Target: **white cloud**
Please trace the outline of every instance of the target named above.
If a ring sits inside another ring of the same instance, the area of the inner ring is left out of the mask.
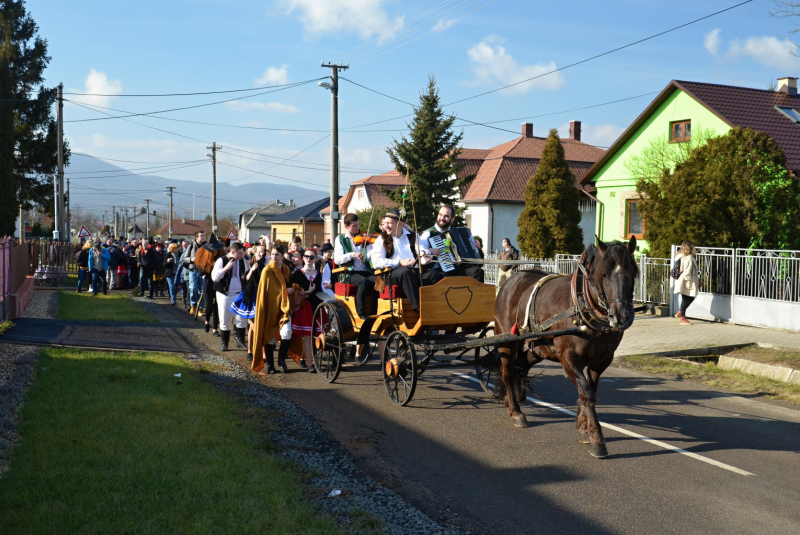
[[[704,44],[707,51],[713,56],[717,56],[719,46],[720,42],[719,34],[721,30],[717,28],[708,33],[705,37]]]
[[[727,60],[731,61],[749,57],[763,65],[783,71],[780,75],[797,71],[800,67],[800,58],[797,57],[798,47],[790,41],[772,36],[754,36],[743,40],[736,39],[729,42],[728,49],[722,56]],[[720,50],[722,42],[719,36],[721,29],[716,29],[705,36],[704,47],[712,56],[720,57]]]
[[[266,103],[262,102],[254,102],[238,101],[225,102],[227,107],[234,111],[244,111],[259,110],[282,113],[296,113],[300,110],[294,105],[271,102]]]
[[[437,32],[441,32],[453,26],[457,21],[457,19],[446,20],[441,18],[437,23],[432,29],[432,31]]]
[[[377,34],[382,42],[391,37],[403,26],[404,18],[400,17],[393,19],[382,9],[381,5],[384,0],[284,0],[288,14],[299,9],[306,33],[313,37],[344,32],[353,33],[367,39]]]
[[[282,85],[287,84],[289,80],[287,70],[288,65],[286,64],[279,68],[271,66],[266,70],[264,74],[255,81],[255,85],[259,86],[274,85]]]
[[[109,80],[106,74],[92,68],[85,81],[85,86],[84,90],[76,89],[67,90],[72,93],[81,93],[81,95],[71,95],[71,99],[77,102],[90,105],[103,106],[108,106],[112,97],[99,95],[116,95],[122,93],[122,83],[118,80]]]
[[[470,60],[470,66],[477,78],[467,84],[480,86],[497,84],[506,85],[522,81],[556,69],[556,64],[552,62],[532,65],[522,65],[509,54],[504,47],[496,43],[500,40],[496,37],[489,37],[467,50]],[[565,84],[565,78],[559,73],[555,73],[503,90],[509,94],[523,93],[535,88],[547,90],[556,90]]]

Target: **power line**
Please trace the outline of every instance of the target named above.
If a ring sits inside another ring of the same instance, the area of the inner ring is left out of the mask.
[[[325,187],[325,184],[320,184],[309,182],[299,180],[270,174],[262,171],[255,171],[218,160],[218,163],[231,167],[246,171],[252,172],[254,174],[258,174],[291,182],[305,184],[317,187]],[[345,189],[350,189],[349,188],[340,188],[340,190]],[[241,181],[243,179],[236,179]]]
[[[265,86],[243,89],[199,92],[179,93],[145,94],[113,94],[91,93],[69,92],[64,92],[63,95],[90,96],[125,97],[161,97],[188,96],[231,93],[257,91],[264,89],[292,86],[303,82],[296,82],[296,83]],[[317,81],[323,78],[311,80],[312,81]]]
[[[118,174],[95,176],[74,177],[70,176],[70,180],[91,180],[103,178],[128,177],[135,176],[154,176],[148,173],[134,173],[128,172],[124,174]],[[174,167],[168,169],[164,169],[157,172],[161,173],[166,172],[198,166],[206,163],[205,160],[200,162],[192,164]]]
[[[473,99],[537,79],[597,59],[647,41],[710,18],[752,2],[754,0],[745,0],[745,1],[713,13],[650,36],[616,48],[553,70],[543,73],[533,77],[500,87],[487,91],[462,99],[445,104],[444,106],[449,106]]]
[[[295,157],[309,150],[321,142],[331,136],[328,134],[299,152],[292,156],[281,161],[281,163],[291,160]],[[277,166],[276,164],[269,167],[260,172],[253,172],[253,174],[244,176],[234,181],[239,181],[250,177],[256,174],[260,174],[273,168]]]
[[[124,171],[137,171],[159,169],[172,167],[180,164],[164,164],[162,165],[128,169]],[[66,174],[74,175],[77,174],[99,174],[112,172],[114,171],[105,170],[101,171],[74,171]],[[187,164],[192,163],[205,162],[205,160],[191,160],[193,161],[182,162]]]
[[[134,161],[95,156],[87,153],[71,152],[71,156],[80,156],[89,157],[105,161],[113,161],[129,163],[148,164],[176,164],[191,163],[199,160],[180,161],[166,162],[138,161]]]
[[[70,120],[65,122],[77,123],[80,122],[90,122],[103,120],[118,119],[130,117],[147,116],[204,107],[240,100],[240,98],[233,98],[213,102],[181,107],[149,112],[136,113],[130,112],[121,112],[129,114],[122,116],[111,116],[103,118],[83,119]],[[280,91],[294,87],[298,87],[319,80],[315,79],[299,83],[273,90],[245,96],[241,98],[250,98]],[[76,101],[64,99],[65,101],[75,103]]]

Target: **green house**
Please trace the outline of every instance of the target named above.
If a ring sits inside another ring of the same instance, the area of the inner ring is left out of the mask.
[[[647,249],[646,241],[640,241],[646,232],[647,222],[642,219],[637,209],[636,177],[630,174],[624,163],[633,155],[637,155],[655,138],[662,137],[670,143],[682,143],[691,140],[692,131],[704,130],[721,136],[734,127],[750,128],[770,134],[786,154],[788,167],[800,177],[800,98],[797,94],[797,78],[779,78],[777,91],[673,80],[667,86],[614,143],[580,181],[585,190],[595,190],[596,210],[596,233],[603,241],[624,240],[636,236],[639,251]]]

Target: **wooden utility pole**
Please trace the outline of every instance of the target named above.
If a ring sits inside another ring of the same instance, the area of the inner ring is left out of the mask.
[[[349,65],[339,65],[328,63],[322,63],[322,67],[327,68],[331,68],[331,83],[329,88],[331,92],[331,173],[330,196],[331,242],[333,244],[338,234],[338,226],[339,214],[338,210],[339,168],[338,139],[338,73],[339,69],[345,70],[349,68]],[[321,82],[321,87],[326,87]]]
[[[169,190],[168,194],[170,198],[169,205],[169,234],[170,240],[173,236],[173,190],[177,188],[173,186],[169,186],[165,188]]]
[[[147,198],[149,199],[145,199],[146,203],[147,203],[146,212],[146,240],[149,241],[150,235],[150,228],[149,224],[150,218],[150,202],[152,199]]]
[[[66,216],[66,239],[72,242],[72,234],[70,206],[70,200],[69,193],[70,189],[69,180],[68,178],[66,181],[66,208],[65,212]]]
[[[216,152],[223,148],[215,144],[217,143],[212,141],[212,146],[206,147],[212,151],[210,155],[206,155],[211,157],[212,167],[212,232],[217,233],[217,221],[216,198]]]
[[[54,213],[55,219],[54,224],[54,239],[59,240],[63,237],[62,233],[64,229],[63,215],[64,203],[64,185],[63,162],[63,84],[59,84],[57,88],[57,175],[54,180],[55,184]]]

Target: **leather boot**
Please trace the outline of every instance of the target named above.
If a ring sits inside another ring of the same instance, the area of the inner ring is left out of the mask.
[[[265,360],[267,364],[267,374],[275,374],[276,372],[274,365],[274,344],[265,344],[264,346]]]
[[[235,327],[234,333],[234,337],[235,343],[238,348],[246,351],[248,349],[246,341],[246,328]]]
[[[281,340],[278,357],[278,368],[282,374],[288,372],[285,362],[288,355],[289,350],[290,346],[290,340]]]
[[[227,351],[229,343],[231,331],[227,331],[221,330],[220,335],[222,343],[221,347],[221,351]]]

